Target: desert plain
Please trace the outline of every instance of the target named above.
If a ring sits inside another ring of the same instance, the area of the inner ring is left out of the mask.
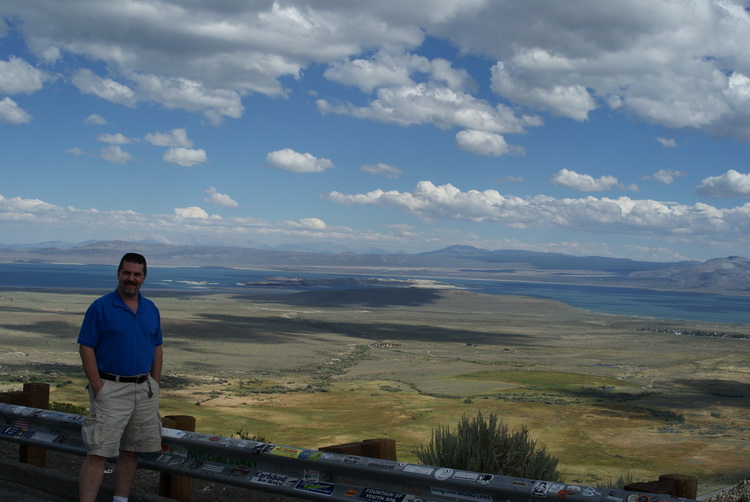
[[[144,285],[144,293],[156,302],[162,313],[165,358],[161,407],[162,415],[195,415],[198,431],[222,435],[259,435],[272,443],[312,449],[371,438],[394,438],[399,460],[417,462],[414,450],[430,441],[433,428],[454,425],[463,416],[494,413],[514,430],[525,425],[534,439],[559,459],[558,469],[566,483],[604,486],[624,477],[647,481],[669,473],[693,475],[699,479],[699,494],[750,476],[750,327],[605,315],[576,309],[559,302],[516,296],[474,294],[463,291],[411,287],[321,291],[291,294],[185,293],[150,292]],[[86,308],[101,292],[69,290],[24,290],[0,289],[0,391],[19,390],[23,381],[50,382],[52,402],[89,406],[75,338]]]

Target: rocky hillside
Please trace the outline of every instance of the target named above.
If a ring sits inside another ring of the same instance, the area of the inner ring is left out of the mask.
[[[670,267],[658,270],[640,271],[633,272],[627,275],[628,279],[636,281],[645,281],[651,283],[662,283],[665,287],[684,290],[696,289],[723,292],[731,291],[736,292],[750,292],[750,259],[738,256],[712,259],[700,264],[680,267]]]

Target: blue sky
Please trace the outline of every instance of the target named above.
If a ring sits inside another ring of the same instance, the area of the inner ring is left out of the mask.
[[[422,252],[460,243],[488,249],[521,249],[661,261],[747,255],[750,227],[750,3],[737,0],[506,1],[502,0],[263,1],[81,0],[0,0],[0,243],[27,244],[50,241],[133,240],[260,247],[299,246],[309,250]]]

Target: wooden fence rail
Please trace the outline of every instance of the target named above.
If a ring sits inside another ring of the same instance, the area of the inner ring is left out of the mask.
[[[50,388],[49,384],[43,383],[23,383],[23,391],[13,391],[0,393],[0,403],[4,403],[43,409],[49,409],[49,400]],[[22,444],[19,451],[19,461],[21,462],[40,467],[46,467],[46,449],[41,447]]]

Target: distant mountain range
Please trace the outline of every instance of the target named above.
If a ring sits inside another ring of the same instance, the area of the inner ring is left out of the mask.
[[[703,263],[692,261],[670,262],[651,262],[593,256],[582,257],[555,253],[545,253],[517,250],[489,250],[460,245],[418,254],[383,254],[327,253],[214,246],[194,246],[172,245],[148,242],[100,241],[73,245],[52,242],[30,247],[0,245],[0,262],[74,263],[87,264],[116,264],[125,251],[140,252],[147,257],[151,266],[179,266],[228,267],[269,270],[327,271],[332,273],[369,274],[417,277],[462,277],[482,279],[557,282],[639,287],[676,290],[695,290],[723,293],[750,293],[750,259],[736,256],[712,259]]]
[[[750,259],[738,256],[732,256],[725,258],[715,258],[705,262],[684,267],[677,266],[651,270],[636,271],[629,273],[627,277],[634,281],[644,280],[652,282],[661,282],[671,285],[671,289],[695,289],[717,291],[750,292]]]

